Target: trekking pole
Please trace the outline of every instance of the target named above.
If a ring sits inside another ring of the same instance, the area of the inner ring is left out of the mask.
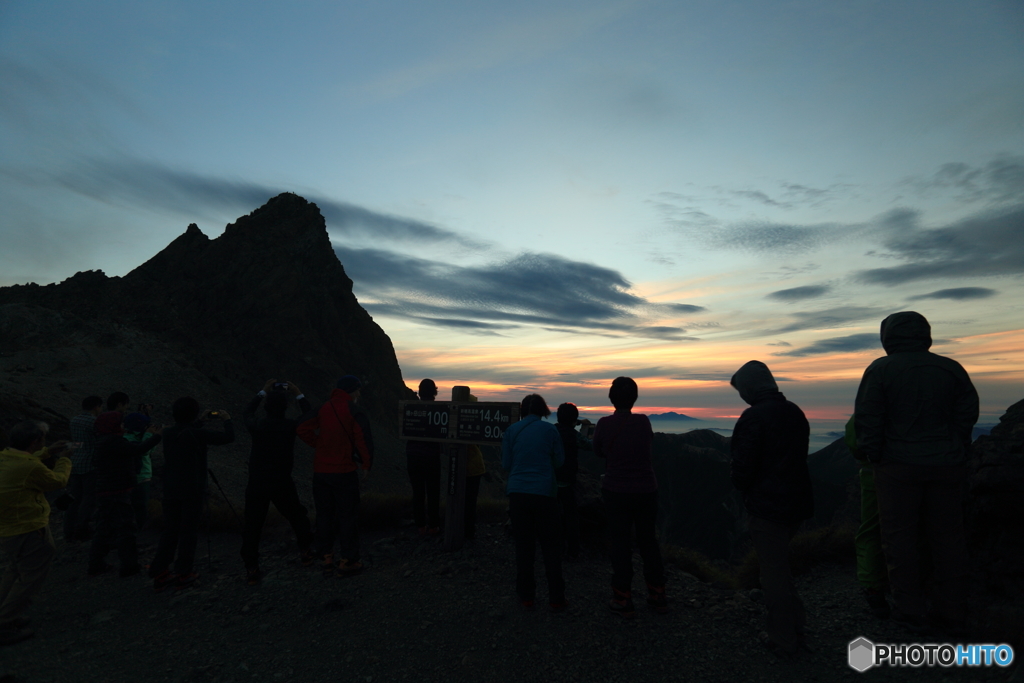
[[[243,523],[220,484],[212,470],[213,469],[208,468],[209,475],[216,486],[221,493],[240,527],[244,527]]]

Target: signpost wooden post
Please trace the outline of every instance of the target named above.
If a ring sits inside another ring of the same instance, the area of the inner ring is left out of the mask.
[[[400,401],[399,438],[443,443],[448,466],[448,480],[444,545],[445,550],[459,550],[464,542],[466,469],[467,453],[466,445],[500,445],[502,436],[508,427],[519,420],[520,403],[510,402],[470,403],[470,388],[456,385],[452,391],[452,401]]]

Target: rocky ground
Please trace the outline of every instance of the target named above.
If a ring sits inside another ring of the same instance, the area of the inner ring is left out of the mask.
[[[759,593],[712,588],[677,570],[669,570],[672,613],[659,616],[638,601],[637,619],[628,622],[607,611],[610,564],[595,550],[585,550],[581,561],[565,564],[569,610],[552,614],[544,603],[526,612],[513,596],[513,544],[501,524],[482,527],[478,538],[460,552],[445,553],[436,539],[423,540],[399,529],[364,539],[366,571],[357,577],[324,579],[318,569],[302,567],[283,527],[268,529],[262,551],[266,577],[261,586],[249,587],[242,578],[236,535],[217,534],[199,539],[200,584],[186,591],[154,593],[149,580],[106,575],[92,579],[85,574],[87,545],[64,545],[33,613],[36,638],[0,650],[0,683],[103,681],[315,682],[434,681],[800,681],[877,680],[966,681],[1008,680],[1012,671],[989,669],[875,669],[860,675],[847,666],[847,643],[860,635],[881,643],[913,642],[913,638],[890,623],[874,620],[863,608],[851,565],[821,565],[796,580],[809,612],[811,653],[786,663],[763,651],[755,639],[765,620]],[[142,534],[144,555],[152,555],[155,534]]]

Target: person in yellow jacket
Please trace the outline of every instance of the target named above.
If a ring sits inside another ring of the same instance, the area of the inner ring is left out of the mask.
[[[8,433],[9,446],[0,452],[0,646],[13,644],[31,637],[34,633],[28,629],[30,621],[22,616],[43,584],[56,551],[53,538],[48,525],[51,510],[44,494],[67,487],[72,465],[69,458],[61,456],[51,468],[44,463],[67,449],[66,445],[59,442],[50,449],[44,447],[49,425],[38,421],[27,421],[15,425]]]

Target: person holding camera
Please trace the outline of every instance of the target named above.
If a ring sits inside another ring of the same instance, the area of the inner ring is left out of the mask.
[[[296,430],[300,438],[314,448],[313,496],[316,509],[315,544],[325,577],[353,575],[361,571],[358,525],[360,494],[357,470],[361,468],[366,476],[372,465],[373,443],[368,420],[356,407],[362,385],[361,381],[353,375],[347,375],[339,379],[330,398],[312,418],[300,424]],[[340,537],[340,559],[335,563],[333,553],[335,542]]]
[[[14,426],[8,434],[8,447],[0,452],[0,646],[13,644],[32,637],[33,632],[27,628],[31,623],[23,614],[44,582],[57,549],[48,526],[50,508],[45,493],[67,487],[72,466],[71,459],[61,456],[50,468],[47,463],[68,450],[64,442],[56,443],[48,449],[44,447],[49,427],[45,422],[25,421]]]
[[[159,591],[173,584],[177,589],[192,586],[199,576],[193,569],[200,520],[205,499],[208,473],[207,448],[211,446],[230,444],[234,439],[234,428],[229,414],[225,411],[207,411],[200,416],[200,404],[193,397],[181,397],[172,404],[172,414],[175,424],[164,430],[163,530],[149,574],[154,580],[154,588]],[[215,420],[222,421],[222,430],[206,429],[206,423]],[[174,573],[169,569],[174,560]]]
[[[145,441],[133,443],[126,439],[122,425],[123,415],[118,410],[102,413],[96,420],[97,439],[95,449],[97,516],[96,532],[91,545],[88,570],[90,577],[102,574],[111,568],[105,561],[106,554],[114,547],[118,549],[120,577],[132,576],[140,573],[136,537],[137,526],[132,498],[142,457],[161,440],[162,426],[148,426],[150,438]]]
[[[312,549],[313,536],[307,510],[300,502],[292,476],[296,430],[301,418],[291,419],[286,417],[289,394],[297,401],[301,416],[311,412],[310,402],[293,382],[277,382],[272,378],[266,382],[263,388],[247,405],[243,414],[244,423],[252,438],[247,485],[245,495],[243,542],[240,553],[244,561],[249,585],[257,585],[261,578],[259,566],[259,542],[271,502],[290,523],[296,535],[301,563],[309,567],[316,557]],[[265,417],[257,417],[257,408],[265,400]]]

